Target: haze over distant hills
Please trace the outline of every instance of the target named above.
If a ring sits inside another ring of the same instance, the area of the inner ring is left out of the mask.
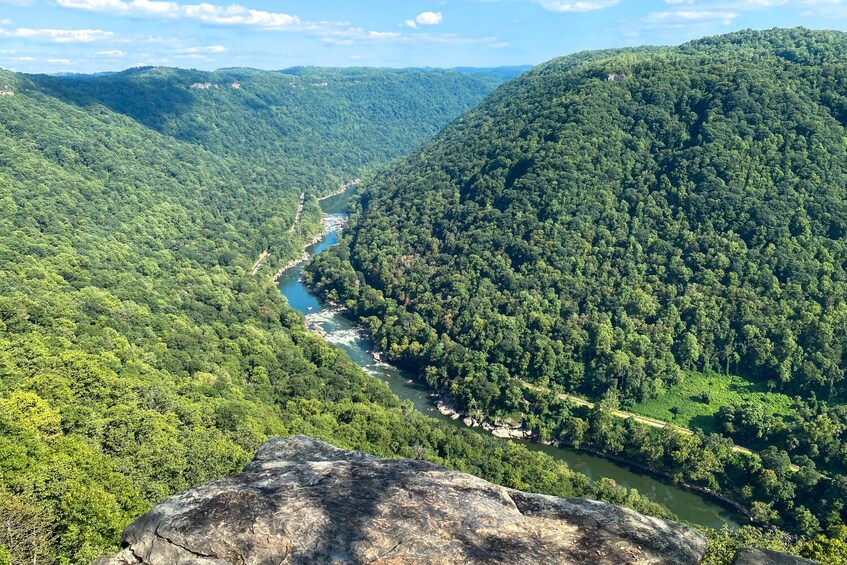
[[[52,78],[44,76],[31,77],[43,91],[78,106],[103,105],[165,135],[200,146],[224,156],[245,155],[274,173],[291,174],[296,183],[305,180],[316,193],[356,176],[363,168],[372,167],[410,151],[463,111],[467,110],[509,76],[499,69],[496,76],[483,71],[475,75],[434,69],[411,69],[397,70],[297,67],[277,72],[246,69],[228,69],[212,72],[166,68],[138,68],[107,75]]]

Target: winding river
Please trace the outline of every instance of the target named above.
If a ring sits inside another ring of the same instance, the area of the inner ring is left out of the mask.
[[[441,414],[435,407],[435,400],[424,386],[415,380],[415,375],[387,364],[374,362],[371,352],[372,344],[364,337],[351,320],[323,307],[319,299],[299,281],[302,264],[285,271],[278,281],[278,288],[292,307],[306,315],[325,330],[327,340],[337,345],[368,373],[386,383],[394,393],[402,399],[411,401],[418,410],[429,416],[463,428],[462,420],[454,420]],[[628,488],[635,488],[643,495],[666,506],[683,521],[713,528],[719,528],[725,525],[735,530],[744,520],[741,516],[711,499],[696,492],[665,483],[653,476],[605,458],[579,450],[523,442],[531,449],[542,451],[593,479],[607,477]],[[343,218],[349,192],[321,201],[323,212],[329,216],[328,226]],[[311,256],[317,254],[337,243],[338,232],[332,229],[317,243],[306,249]],[[476,428],[472,428],[480,433],[488,433]]]

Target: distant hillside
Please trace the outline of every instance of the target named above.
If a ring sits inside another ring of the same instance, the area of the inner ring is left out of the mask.
[[[484,67],[456,67],[452,70],[465,74],[472,75],[478,75],[493,76],[505,81],[513,79],[519,76],[528,70],[532,68],[531,65],[522,65],[518,66]]]
[[[290,177],[286,184],[300,183],[301,188],[316,192],[327,191],[359,174],[364,167],[374,167],[406,154],[439,131],[447,123],[476,104],[510,76],[484,70],[472,75],[453,71],[414,69],[346,69],[299,67],[276,72],[247,69],[226,69],[215,72],[146,67],[109,75],[56,77],[30,77],[42,90],[77,106],[103,105],[165,135],[203,147],[219,155],[243,157],[271,173]]]

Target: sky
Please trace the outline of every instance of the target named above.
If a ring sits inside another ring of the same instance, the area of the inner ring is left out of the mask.
[[[227,67],[281,69],[298,65],[408,67],[499,66],[537,64],[555,57],[583,50],[649,44],[677,44],[700,37],[749,28],[796,27],[847,30],[847,0],[435,0],[236,0],[238,4],[223,0],[0,0],[0,67],[17,71],[46,73],[111,71],[149,64],[212,70]]]

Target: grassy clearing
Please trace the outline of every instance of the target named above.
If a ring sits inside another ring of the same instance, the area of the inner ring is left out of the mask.
[[[738,376],[715,373],[702,373],[690,371],[686,373],[683,381],[664,392],[661,396],[627,408],[630,412],[693,429],[700,429],[706,432],[717,431],[715,415],[722,406],[748,401],[763,403],[767,411],[780,416],[790,416],[791,398],[781,393],[769,392],[766,385],[752,382]],[[708,403],[703,400],[704,393],[708,394],[710,399]]]

